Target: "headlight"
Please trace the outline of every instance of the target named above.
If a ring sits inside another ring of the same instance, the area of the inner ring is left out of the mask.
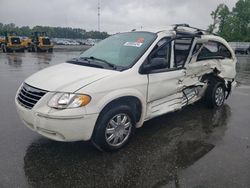
[[[50,100],[48,103],[48,106],[54,108],[61,109],[72,108],[76,108],[80,107],[85,106],[90,102],[91,98],[90,96],[82,94],[78,94],[64,93],[56,93]]]

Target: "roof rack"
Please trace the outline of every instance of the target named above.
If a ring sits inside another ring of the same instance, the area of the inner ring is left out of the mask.
[[[190,26],[189,24],[173,24],[175,25],[171,25],[173,26],[173,30],[176,31],[177,34],[192,34],[203,35],[207,33],[208,34],[217,35],[217,34],[210,32],[206,30]],[[195,30],[194,31],[194,33],[188,31],[182,30],[178,30],[179,27],[183,28],[187,28]]]

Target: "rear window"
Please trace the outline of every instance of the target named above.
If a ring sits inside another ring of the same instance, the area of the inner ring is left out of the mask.
[[[11,39],[11,43],[14,44],[20,44],[20,38],[14,37],[12,38]]]
[[[51,43],[50,44],[50,39],[48,38],[43,38],[42,41],[43,39],[43,44],[46,45],[50,45]]]

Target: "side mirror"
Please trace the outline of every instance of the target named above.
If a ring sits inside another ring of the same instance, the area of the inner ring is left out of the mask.
[[[153,58],[149,60],[149,63],[145,63],[141,66],[140,71],[140,73],[144,74],[148,74],[150,71],[158,69],[162,69],[167,67],[167,60],[164,58]]]

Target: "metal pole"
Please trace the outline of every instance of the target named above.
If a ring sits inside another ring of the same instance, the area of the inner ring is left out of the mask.
[[[98,0],[98,30],[100,33],[100,0]]]

